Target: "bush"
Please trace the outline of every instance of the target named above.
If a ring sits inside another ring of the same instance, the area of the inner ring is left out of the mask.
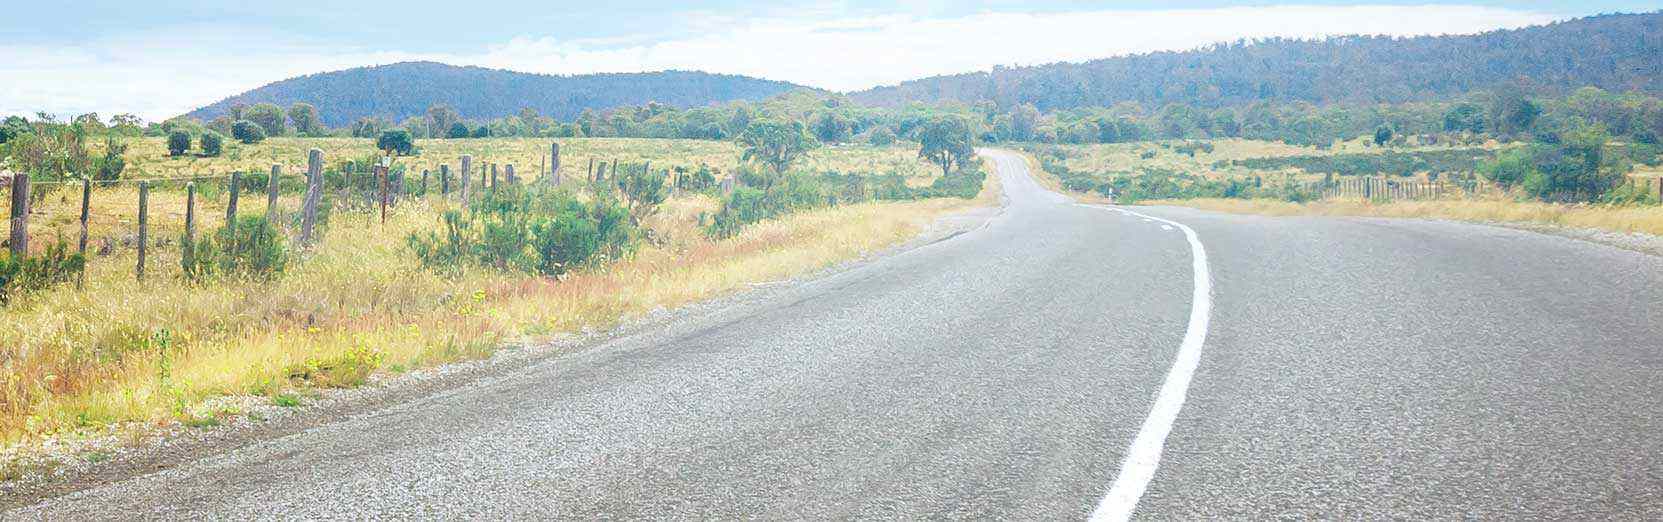
[[[447,129],[446,138],[451,139],[461,139],[470,137],[470,132],[466,124],[462,122],[455,122]]]
[[[210,236],[194,241],[188,237],[181,237],[181,265],[187,278],[194,281],[202,281],[219,274],[244,276],[256,279],[269,279],[282,273],[287,266],[288,254],[285,242],[274,226],[262,216],[242,216],[237,219],[235,227],[222,227]]]
[[[442,216],[442,232],[412,233],[406,241],[425,268],[453,274],[471,265],[506,271],[521,271],[553,276],[578,268],[621,257],[633,251],[637,234],[626,208],[610,198],[600,197],[586,203],[557,188],[538,185],[505,187],[464,211],[449,210]]]
[[[384,151],[392,151],[396,154],[402,156],[413,155],[417,152],[411,132],[406,129],[399,128],[382,131],[377,140],[377,149]]]
[[[106,143],[103,156],[94,163],[96,169],[93,179],[97,181],[108,182],[118,180],[125,169],[125,161],[124,156],[128,149],[128,144],[121,142],[113,136],[107,136]]]
[[[200,145],[203,155],[211,157],[217,157],[221,155],[223,150],[224,136],[217,132],[209,130],[203,133],[200,141]]]
[[[892,145],[898,141],[898,139],[894,132],[884,125],[871,130],[867,138],[869,144],[876,146],[887,146]]]
[[[232,134],[233,138],[244,144],[252,144],[262,142],[266,137],[266,132],[260,125],[248,120],[238,120],[232,124]]]
[[[167,140],[167,146],[170,156],[180,156],[185,154],[190,148],[192,138],[189,132],[182,130],[175,130],[169,132]]]
[[[8,251],[0,251],[0,305],[9,303],[12,298],[21,294],[42,289],[71,280],[83,272],[85,265],[85,256],[78,253],[70,253],[66,242],[59,238],[38,256],[26,256],[14,259]]]

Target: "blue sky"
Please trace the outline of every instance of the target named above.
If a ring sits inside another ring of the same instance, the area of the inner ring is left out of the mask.
[[[1578,2],[1303,2],[1296,5],[1206,1],[1151,2],[993,1],[697,2],[632,1],[584,2],[485,1],[436,3],[378,0],[331,2],[308,0],[246,3],[173,0],[49,2],[31,0],[7,7],[0,21],[0,114],[31,114],[38,110],[66,115],[94,111],[106,116],[129,111],[155,121],[269,82],[312,72],[417,59],[559,74],[687,69],[761,76],[836,90],[854,90],[924,76],[1016,65],[1082,60],[1135,52],[1184,48],[1243,37],[1302,36],[1354,33],[1411,35],[1477,32],[1609,12],[1645,12],[1663,8],[1658,2],[1606,1]]]

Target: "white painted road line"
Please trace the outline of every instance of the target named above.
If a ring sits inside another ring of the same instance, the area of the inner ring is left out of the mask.
[[[1093,521],[1124,521],[1130,518],[1158,468],[1165,442],[1185,401],[1190,383],[1197,368],[1210,321],[1211,295],[1210,273],[1204,247],[1193,229],[1180,223],[1123,209],[1083,205],[1092,208],[1115,211],[1176,226],[1184,232],[1192,250],[1193,292],[1191,312],[1186,332],[1174,362],[1145,421],[1130,447],[1117,477],[1107,493],[1099,502],[1089,519]]]

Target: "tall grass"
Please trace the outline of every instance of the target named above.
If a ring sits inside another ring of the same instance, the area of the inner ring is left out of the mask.
[[[645,222],[655,240],[628,259],[554,279],[476,269],[446,278],[420,268],[403,241],[412,231],[432,229],[450,204],[437,198],[413,199],[391,210],[385,226],[369,213],[333,213],[324,238],[280,277],[270,281],[219,279],[196,285],[181,278],[177,249],[155,249],[146,281],[133,278],[134,252],[119,248],[90,261],[84,290],[67,285],[23,296],[0,311],[0,373],[0,440],[16,442],[71,432],[97,432],[120,423],[194,423],[218,413],[201,409],[214,398],[229,395],[280,396],[300,388],[357,386],[375,372],[419,367],[486,356],[498,347],[566,332],[608,328],[631,316],[685,304],[739,289],[750,283],[785,278],[879,249],[913,236],[938,215],[990,202],[989,195],[974,201],[953,199],[848,206],[812,211],[750,226],[737,236],[716,242],[699,233],[699,218],[717,209],[716,200],[696,195],[671,200]],[[126,227],[112,216],[108,234],[119,235]],[[244,206],[242,212],[262,212],[258,203]],[[112,204],[127,195],[112,189]]]
[[[1346,216],[1365,216],[1446,219],[1473,222],[1499,222],[1532,223],[1630,233],[1642,233],[1663,236],[1663,206],[1633,206],[1549,203],[1503,199],[1468,200],[1406,201],[1378,203],[1354,199],[1332,199],[1301,204],[1261,199],[1191,199],[1151,201],[1143,203],[1155,205],[1176,205],[1226,212],[1280,216],[1303,215]]]

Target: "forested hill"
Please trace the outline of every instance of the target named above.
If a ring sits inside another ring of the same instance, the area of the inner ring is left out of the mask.
[[[517,113],[528,106],[544,115],[569,121],[586,109],[598,110],[627,105],[641,105],[651,101],[679,107],[692,107],[737,100],[760,100],[798,87],[792,84],[741,76],[679,71],[553,76],[474,67],[461,67],[431,62],[408,62],[314,74],[273,83],[193,111],[188,116],[207,121],[226,113],[235,104],[273,103],[285,107],[295,102],[308,102],[318,107],[325,125],[343,127],[361,117],[372,116],[395,122],[421,115],[433,104],[447,104],[469,119],[493,119]]]
[[[948,101],[976,102],[990,100],[1004,106],[1031,103],[1043,110],[1110,105],[1128,101],[1156,107],[1172,102],[1211,107],[1246,105],[1257,101],[1329,103],[1367,103],[1435,100],[1514,83],[1536,94],[1561,94],[1580,87],[1595,86],[1614,91],[1663,92],[1663,17],[1663,13],[1604,15],[1532,27],[1470,35],[1401,38],[1353,36],[1314,40],[1274,40],[1216,45],[1186,52],[1161,52],[1076,63],[1064,63],[926,78],[851,94],[857,102],[881,106]]]

